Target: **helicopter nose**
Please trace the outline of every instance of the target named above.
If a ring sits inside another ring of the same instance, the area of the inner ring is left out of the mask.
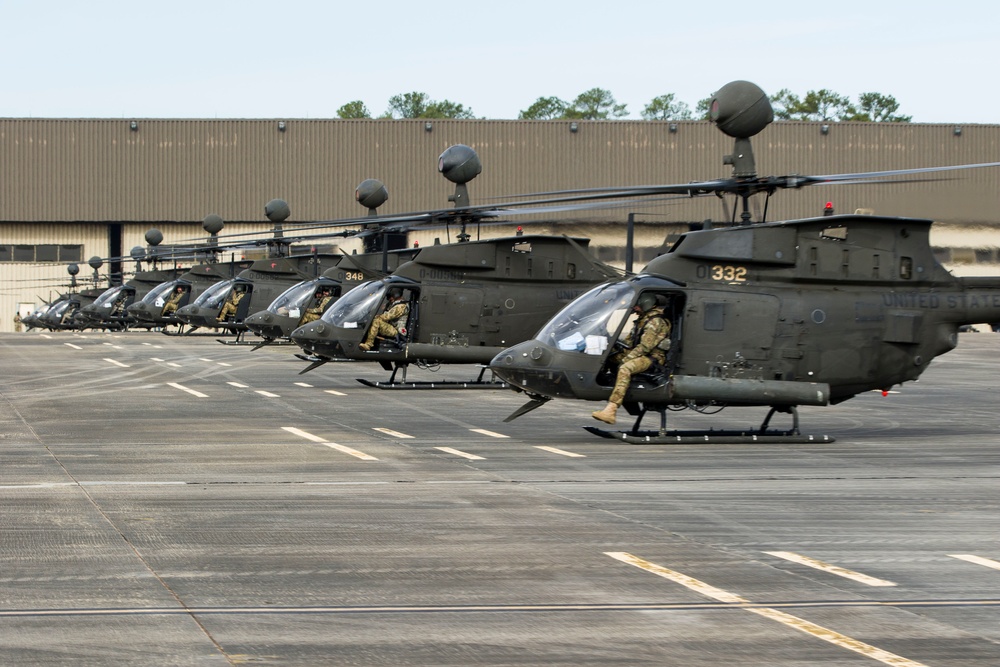
[[[291,339],[295,342],[301,344],[300,341],[307,343],[326,340],[330,338],[332,331],[331,327],[322,321],[315,321],[302,326],[294,330],[291,334]]]
[[[521,343],[500,353],[490,363],[490,369],[503,381],[513,386],[533,393],[551,397],[574,397],[572,385],[577,384],[570,379],[565,371],[558,368],[559,364],[554,364],[555,350],[535,340]]]

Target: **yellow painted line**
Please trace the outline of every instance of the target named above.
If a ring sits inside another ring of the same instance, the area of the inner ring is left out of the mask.
[[[465,458],[469,460],[484,460],[484,457],[468,453],[455,449],[448,447],[435,447],[439,450],[451,454]]]
[[[312,385],[307,383],[301,382],[295,382],[294,385],[302,387],[307,388],[311,388],[314,386]]]
[[[83,348],[74,344],[67,342],[63,344],[74,349],[78,350],[82,350]]]
[[[897,586],[894,582],[873,577],[837,566],[806,556],[789,552],[778,551],[774,552],[764,552],[770,555],[793,562],[872,586],[882,587]]]
[[[128,365],[113,359],[109,358],[104,358],[104,360],[110,363],[123,368],[129,368],[130,366]]]
[[[226,383],[234,387],[241,388],[248,388],[248,385],[243,384],[238,382],[230,381]]]
[[[390,436],[402,439],[411,439],[415,437],[411,435],[406,434],[386,428],[378,427],[373,427],[373,430],[377,431]]]
[[[704,596],[723,602],[739,605],[746,611],[767,618],[845,649],[850,650],[893,667],[927,667],[922,663],[916,662],[870,645],[837,632],[773,608],[750,606],[742,607],[753,603],[742,597],[715,587],[694,578],[650,562],[625,552],[605,552],[606,555],[680,584]]]
[[[509,438],[509,436],[483,429],[468,429],[472,432],[491,437],[498,438]]]
[[[177,383],[166,383],[170,386],[188,393],[200,398],[205,398],[208,396],[205,394],[197,391],[186,387]]]
[[[1000,562],[990,559],[973,555],[965,554],[951,554],[950,557],[962,560],[994,569],[1000,570]]]
[[[303,438],[323,445],[350,455],[363,460],[377,461],[377,458],[345,446],[337,444],[303,430],[293,427],[282,427],[283,430]]]
[[[553,453],[569,457],[574,457],[583,458],[587,456],[582,454],[572,452],[549,446],[534,446],[536,448]]]
[[[273,398],[278,398],[281,396],[264,390],[255,390],[256,392],[257,393],[263,396]]]
[[[325,390],[326,393],[337,396],[345,396],[348,394],[334,390]]]

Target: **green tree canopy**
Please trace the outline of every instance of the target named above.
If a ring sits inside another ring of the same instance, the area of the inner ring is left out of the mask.
[[[404,119],[425,118],[446,118],[465,119],[474,118],[471,109],[467,109],[462,105],[448,100],[438,101],[431,100],[427,94],[422,92],[411,92],[393,96],[389,101],[389,108],[383,117],[392,118],[399,117]]]
[[[646,106],[642,112],[642,118],[646,120],[689,120],[693,117],[690,108],[685,102],[675,100],[675,94],[670,93],[656,97]]]
[[[625,105],[617,103],[610,91],[600,88],[593,88],[580,94],[566,111],[563,117],[569,119],[594,120],[603,120],[611,118],[619,118],[629,115]]]
[[[856,112],[851,118],[844,118],[850,120],[872,122],[912,122],[912,116],[895,114],[900,105],[894,97],[873,92],[860,94]]]
[[[547,120],[563,118],[569,105],[568,103],[557,97],[539,97],[528,109],[522,110],[517,118],[527,120]]]
[[[829,121],[900,122],[910,122],[913,117],[895,114],[899,106],[894,97],[874,92],[860,94],[856,106],[847,97],[826,89],[807,92],[804,98],[800,98],[785,88],[770,96],[775,118],[782,120]]]
[[[359,100],[355,100],[347,103],[340,107],[337,112],[338,117],[342,119],[348,119],[371,118],[371,114],[363,102]]]

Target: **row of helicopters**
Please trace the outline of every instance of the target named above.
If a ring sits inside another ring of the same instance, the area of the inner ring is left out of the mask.
[[[505,204],[471,205],[467,184],[483,170],[477,154],[469,146],[453,145],[438,158],[438,170],[455,185],[452,208],[382,216],[376,210],[388,197],[384,185],[372,178],[358,186],[355,197],[369,212],[364,217],[283,227],[290,213],[283,200],[271,200],[264,211],[274,225],[268,239],[252,233],[218,237],[222,220],[205,220],[215,252],[227,243],[267,245],[269,257],[249,263],[205,263],[152,287],[142,296],[133,279],[134,302],[120,308],[111,289],[80,311],[103,323],[130,316],[145,323],[231,331],[238,340],[248,331],[262,338],[254,347],[289,341],[301,348],[305,373],[331,361],[375,361],[392,373],[388,382],[361,381],[382,389],[443,387],[449,384],[406,382],[406,367],[454,363],[480,365],[479,377],[461,387],[507,387],[529,399],[506,419],[516,419],[554,400],[607,401],[617,377],[612,359],[634,326],[636,304],[651,294],[672,324],[666,361],[632,378],[622,405],[636,422],[622,432],[588,427],[593,434],[636,444],[692,442],[809,442],[833,438],[801,433],[797,407],[830,405],[919,378],[934,358],[956,347],[961,326],[1000,321],[1000,277],[955,277],[935,260],[929,241],[931,220],[852,214],[773,222],[752,219],[750,200],[783,190],[833,184],[913,182],[944,171],[999,167],[1000,162],[819,176],[758,176],[751,140],[774,120],[768,96],[754,83],[735,80],[712,97],[710,118],[734,143],[729,177],[679,184],[615,187],[536,193]],[[596,259],[586,238],[525,233],[473,241],[467,227],[520,215],[610,207],[637,208],[649,203],[710,195],[736,198],[731,221],[688,231],[640,272],[621,271]],[[766,408],[761,425],[740,429],[669,430],[667,412],[685,410],[711,415],[728,406]],[[359,235],[365,243],[362,254],[286,254],[291,239],[312,241]],[[420,225],[456,225],[459,242],[406,248],[406,231]],[[368,329],[390,302],[408,305],[394,335],[371,337]],[[770,421],[777,413],[791,415],[791,427],[775,428]],[[659,428],[641,428],[648,412],[659,414]]]

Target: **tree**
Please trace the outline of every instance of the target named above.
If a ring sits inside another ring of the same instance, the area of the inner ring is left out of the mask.
[[[710,120],[711,107],[712,97],[707,97],[698,101],[695,110],[695,118],[698,120]]]
[[[389,107],[384,117],[393,118],[398,114],[400,118],[408,119],[421,118],[456,118],[465,119],[475,117],[470,109],[466,109],[463,105],[452,102],[448,100],[438,101],[431,100],[427,94],[422,92],[412,92],[394,96],[389,101]]]
[[[856,111],[848,98],[827,89],[822,89],[818,91],[808,91],[795,113],[799,120],[824,121],[835,121],[853,115]]]
[[[801,100],[788,89],[785,88],[768,97],[771,103],[775,118],[781,120],[791,120],[793,111],[801,105]]]
[[[350,119],[371,118],[371,114],[363,102],[359,100],[355,100],[347,103],[340,107],[337,112],[338,117],[342,119]]]
[[[599,88],[593,88],[579,95],[565,113],[563,117],[569,119],[594,120],[602,120],[610,118],[619,118],[629,115],[625,104],[617,104],[610,91]]]
[[[686,103],[679,101],[675,101],[675,96],[672,92],[654,98],[644,109],[641,114],[643,119],[648,120],[689,120],[693,117],[689,107]]]
[[[912,122],[912,116],[895,115],[900,105],[893,96],[870,92],[860,94],[856,113],[851,117],[843,119],[848,120],[872,122]]]
[[[525,120],[547,120],[563,118],[569,106],[568,103],[557,97],[539,97],[528,109],[522,110],[517,118]]]

